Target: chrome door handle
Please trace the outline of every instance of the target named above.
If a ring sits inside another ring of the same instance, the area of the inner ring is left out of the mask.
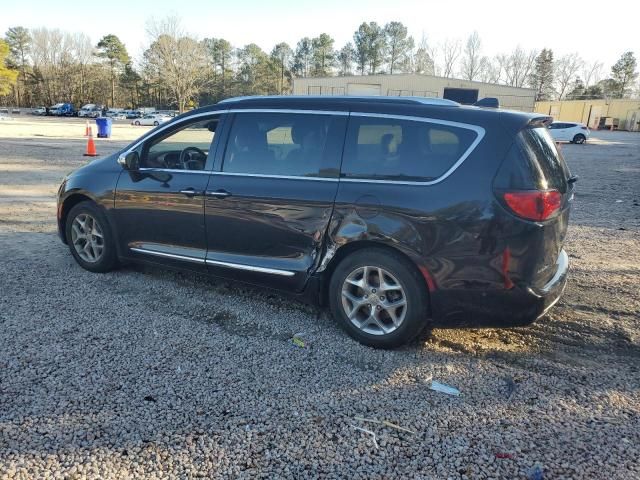
[[[189,197],[193,197],[201,194],[199,192],[192,188],[187,188],[189,189],[180,190],[180,193],[185,195]]]
[[[225,190],[219,190],[215,191],[208,191],[206,192],[206,196],[212,197],[223,198],[230,196],[231,196],[231,193]]]

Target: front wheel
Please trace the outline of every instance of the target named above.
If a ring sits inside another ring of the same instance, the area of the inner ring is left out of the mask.
[[[399,254],[385,249],[373,248],[358,251],[346,257],[337,267],[331,277],[329,287],[329,302],[332,314],[349,335],[365,345],[382,348],[393,348],[409,342],[419,334],[427,324],[428,308],[428,294],[425,283],[416,267]]]
[[[86,201],[78,204],[72,208],[66,219],[65,232],[68,245],[72,255],[79,265],[85,269],[94,272],[106,272],[111,270],[117,265],[117,259],[115,242],[105,214],[92,202]]]
[[[159,122],[155,121],[154,121],[153,125],[156,126],[160,125],[159,124]]]
[[[140,122],[139,121],[135,121],[134,124],[134,125],[139,126],[140,126]]]
[[[586,137],[582,134],[576,134],[573,139],[573,143],[578,144],[584,144],[586,141]]]

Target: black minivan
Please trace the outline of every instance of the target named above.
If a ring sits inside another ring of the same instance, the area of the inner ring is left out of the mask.
[[[57,215],[59,233],[78,263],[88,271],[105,272],[124,262],[139,261],[187,269],[279,289],[329,306],[335,319],[357,340],[375,347],[395,347],[412,339],[426,326],[511,326],[527,324],[539,317],[557,301],[565,286],[569,259],[563,248],[575,181],[546,129],[552,118],[540,115],[461,105],[449,100],[407,97],[288,97],[239,97],[180,115],[170,122],[158,126],[115,155],[96,160],[67,176],[59,189]]]

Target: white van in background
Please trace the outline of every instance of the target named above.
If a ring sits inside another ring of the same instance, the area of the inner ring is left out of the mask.
[[[78,112],[78,117],[96,118],[102,115],[102,106],[94,104],[85,104]]]

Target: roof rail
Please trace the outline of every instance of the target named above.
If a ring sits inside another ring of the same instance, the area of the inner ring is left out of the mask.
[[[271,95],[269,96],[245,96],[233,97],[222,100],[217,103],[223,103],[254,100],[265,100],[284,99],[303,100],[318,99],[329,101],[333,100],[354,101],[358,101],[363,102],[368,101],[373,102],[381,100],[385,102],[414,103],[426,105],[451,106],[460,106],[460,104],[454,101],[446,99],[428,97],[406,96],[353,96],[345,95],[341,96],[317,95],[297,95],[275,96]]]

